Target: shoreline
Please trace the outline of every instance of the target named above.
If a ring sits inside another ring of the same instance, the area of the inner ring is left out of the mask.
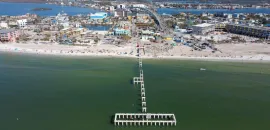
[[[110,53],[99,53],[101,52],[93,53],[87,53],[83,52],[79,53],[74,51],[74,53],[64,52],[61,50],[54,49],[50,48],[52,50],[44,49],[34,49],[15,47],[9,44],[0,44],[0,51],[1,53],[14,54],[25,54],[34,55],[55,56],[76,57],[87,57],[100,58],[98,57],[107,58],[139,58],[135,55],[128,54]],[[202,61],[208,61],[229,62],[242,62],[263,63],[270,63],[270,56],[265,54],[266,58],[262,59],[253,55],[252,56],[234,57],[235,58],[229,57],[214,57],[186,56],[154,56],[156,57],[149,55],[143,55],[140,57],[144,59],[165,60],[181,60]],[[57,45],[60,46],[65,47],[69,47],[75,50],[76,48],[80,48],[80,46],[75,46]],[[39,47],[39,45],[32,45],[35,47]],[[53,46],[55,45],[51,45],[49,46]],[[9,47],[4,47],[7,46]]]

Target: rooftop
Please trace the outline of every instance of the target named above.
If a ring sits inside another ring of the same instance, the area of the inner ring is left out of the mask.
[[[205,23],[196,25],[193,26],[200,27],[206,27],[213,26],[213,24]]]
[[[90,15],[93,16],[91,15],[102,16],[107,15],[107,13],[105,12],[97,12],[93,14]]]
[[[1,31],[0,29],[0,33],[7,33],[17,31],[14,29],[2,29]]]
[[[254,26],[250,26],[241,24],[228,24],[231,25],[241,27],[245,27],[249,28],[262,30],[269,31],[270,31],[270,27]]]

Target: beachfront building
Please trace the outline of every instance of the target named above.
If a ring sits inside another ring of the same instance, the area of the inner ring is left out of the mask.
[[[18,27],[23,28],[27,25],[27,19],[20,19],[18,20],[17,21],[17,25]]]
[[[130,30],[125,29],[121,28],[116,28],[114,31],[114,35],[131,35],[131,34]]]
[[[123,9],[116,9],[114,13],[114,16],[117,17],[127,17],[127,13],[129,12]]]
[[[117,26],[114,30],[114,35],[129,35],[130,37],[131,34],[131,30],[130,32],[132,25],[129,21],[119,21]]]
[[[241,34],[243,35],[252,36],[260,38],[262,38],[270,40],[270,28],[268,27],[255,26],[251,26],[235,24],[227,24],[226,26],[226,30],[231,33]]]
[[[153,41],[157,39],[153,36],[146,35],[142,35],[141,38],[142,41]]]
[[[225,31],[226,29],[226,25],[229,23],[227,22],[222,22],[218,23],[215,23],[215,31],[222,32],[220,31]]]
[[[116,8],[121,9],[125,9],[127,7],[123,4],[120,4],[116,6],[118,7]]]
[[[146,5],[142,4],[133,4],[132,7],[137,8],[148,8]]]
[[[192,26],[193,32],[194,34],[203,35],[204,35],[211,32],[215,31],[215,25],[214,24],[204,23],[202,24],[194,25]]]
[[[114,11],[115,9],[115,7],[113,6],[109,6],[109,11]]]
[[[149,30],[142,30],[141,33],[141,40],[146,41],[154,41],[157,39],[154,37],[155,33],[153,31]]]
[[[4,21],[1,21],[0,24],[0,29],[5,29],[9,28],[8,23]]]
[[[55,21],[54,22],[58,25],[65,27],[63,28],[68,28],[69,26],[69,18],[67,14],[63,13],[64,14],[59,13],[55,18]]]
[[[141,35],[149,35],[153,36],[154,34],[154,32],[150,30],[142,30],[141,33]]]
[[[18,31],[14,29],[3,29],[1,30],[0,31],[0,41],[3,42],[16,42],[16,40],[19,36],[20,35],[19,31]]]

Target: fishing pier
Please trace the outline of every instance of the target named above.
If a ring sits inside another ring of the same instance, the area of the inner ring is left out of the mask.
[[[133,77],[133,84],[136,85],[140,86],[140,89],[141,109],[139,113],[116,113],[114,116],[114,125],[117,126],[176,126],[176,122],[177,124],[176,118],[174,114],[164,113],[147,113],[147,109],[146,94],[144,80],[143,67],[142,69],[143,63],[142,59],[140,56],[140,49],[144,49],[144,47],[140,47],[138,44],[137,49],[137,54],[139,62],[139,77]]]

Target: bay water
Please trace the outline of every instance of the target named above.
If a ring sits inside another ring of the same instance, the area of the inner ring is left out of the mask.
[[[0,2],[0,15],[23,15],[27,13],[32,13],[42,16],[54,16],[63,11],[69,15],[86,14],[94,13],[96,12],[100,12],[100,10],[95,10],[91,8],[84,8],[68,6],[63,6],[51,4],[30,3],[18,3]],[[215,13],[221,12],[226,13],[265,13],[269,14],[270,13],[270,9],[263,9],[265,8],[257,9],[253,8],[249,9],[237,9],[233,10],[219,9],[189,9],[169,8],[160,8],[156,11],[160,14],[164,14],[162,13],[169,14],[178,14],[181,12],[189,12],[195,14],[200,14],[204,12]],[[53,10],[41,11],[30,11],[35,8],[50,8]]]
[[[4,2],[0,2],[0,15],[12,15],[10,16],[24,15],[27,13],[36,14],[42,16],[56,16],[57,14],[62,12],[62,11],[68,14],[69,15],[88,14],[92,13],[99,12],[99,10],[95,10],[91,8],[84,8],[68,6],[63,6],[51,4],[32,3],[14,3]],[[39,11],[33,11],[31,10],[35,8],[50,8],[53,10]]]
[[[132,77],[139,75],[138,64],[137,59],[114,58],[76,57],[54,56],[44,56],[24,55],[8,53],[0,53],[0,130],[96,130],[127,129],[131,130],[139,129],[136,127],[115,127],[111,122],[112,116],[116,113],[120,113],[139,112],[139,87],[131,84]],[[149,113],[175,113],[177,120],[177,127],[163,127],[159,129],[181,130],[265,130],[270,129],[270,79],[270,63],[222,62],[200,61],[166,60],[152,60],[144,60],[143,65],[145,80],[147,107]],[[157,127],[141,127],[142,130],[155,130]],[[205,71],[201,71],[200,68],[205,68]]]

